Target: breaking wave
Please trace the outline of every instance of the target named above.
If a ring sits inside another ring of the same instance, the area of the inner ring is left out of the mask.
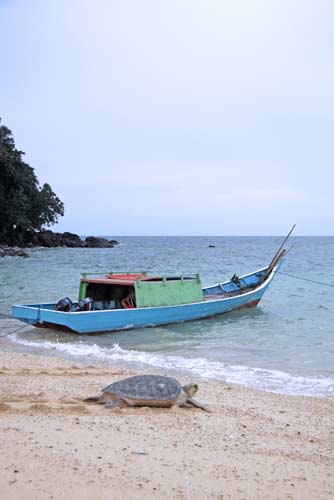
[[[34,348],[43,349],[61,352],[72,357],[77,357],[110,363],[126,364],[128,367],[147,370],[151,368],[164,371],[181,372],[188,376],[193,375],[207,380],[224,381],[225,383],[236,384],[265,391],[283,394],[334,398],[334,380],[326,377],[316,378],[292,375],[281,371],[234,365],[227,365],[223,363],[210,361],[204,358],[188,358],[180,356],[165,355],[135,350],[126,350],[115,344],[111,347],[101,347],[95,344],[85,344],[63,343],[47,341],[35,342],[13,335],[12,339],[19,344]]]

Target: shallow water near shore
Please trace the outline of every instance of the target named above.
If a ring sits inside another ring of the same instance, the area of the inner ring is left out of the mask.
[[[28,327],[6,338],[12,347],[96,362],[125,364],[136,369],[182,373],[199,378],[221,380],[280,393],[327,397],[334,397],[334,337],[333,333],[334,315],[334,237],[294,237],[289,245],[295,244],[280,271],[327,283],[332,286],[321,285],[295,279],[282,274],[277,275],[258,307],[199,321],[110,334],[81,336]],[[226,280],[235,272],[239,275],[255,270],[267,264],[281,242],[281,237],[116,237],[122,244],[112,249],[72,249],[62,248],[29,250],[30,258],[6,257],[0,260],[0,313],[9,313],[12,303],[56,301],[65,296],[76,298],[81,271],[124,271],[143,270],[153,273],[179,273],[200,272],[203,286]],[[20,328],[21,323],[3,317],[0,322],[1,334]]]

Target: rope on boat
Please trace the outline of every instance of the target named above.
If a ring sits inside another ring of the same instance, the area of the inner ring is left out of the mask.
[[[298,276],[280,271],[277,271],[279,275],[280,274],[285,275],[291,277],[302,280],[317,284],[332,287],[334,288],[334,285],[332,284],[327,283],[314,280],[313,280],[306,278]]]
[[[41,307],[39,304],[38,308],[38,312],[37,321],[33,323],[29,324],[26,324],[14,330],[2,335],[0,335],[0,339],[6,337],[26,328],[35,324],[39,323],[40,319],[40,315]]]
[[[27,326],[31,326],[30,324],[26,324],[14,330],[2,335],[0,335],[0,338],[3,338],[15,333],[23,329],[29,327]]]

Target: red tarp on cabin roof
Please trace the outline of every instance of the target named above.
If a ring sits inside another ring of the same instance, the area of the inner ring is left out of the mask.
[[[129,280],[135,281],[137,277],[140,277],[141,279],[145,279],[151,278],[146,275],[148,274],[138,273],[134,273],[130,274],[111,274],[107,275],[108,279],[113,279],[130,281]]]

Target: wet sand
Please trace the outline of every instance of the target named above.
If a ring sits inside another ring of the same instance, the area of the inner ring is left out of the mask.
[[[156,499],[164,498],[169,499],[329,499],[334,497],[334,401],[314,398],[283,396],[251,390],[218,382],[199,382],[200,390],[196,398],[212,410],[210,414],[194,408],[132,408],[108,410],[103,406],[85,403],[82,399],[99,393],[102,388],[113,381],[134,373],[124,369],[101,366],[88,366],[39,355],[4,352],[0,355],[0,423],[1,428],[0,489],[2,500],[22,498],[26,500],[57,499],[87,500]],[[186,378],[181,378],[182,383],[191,382]]]

